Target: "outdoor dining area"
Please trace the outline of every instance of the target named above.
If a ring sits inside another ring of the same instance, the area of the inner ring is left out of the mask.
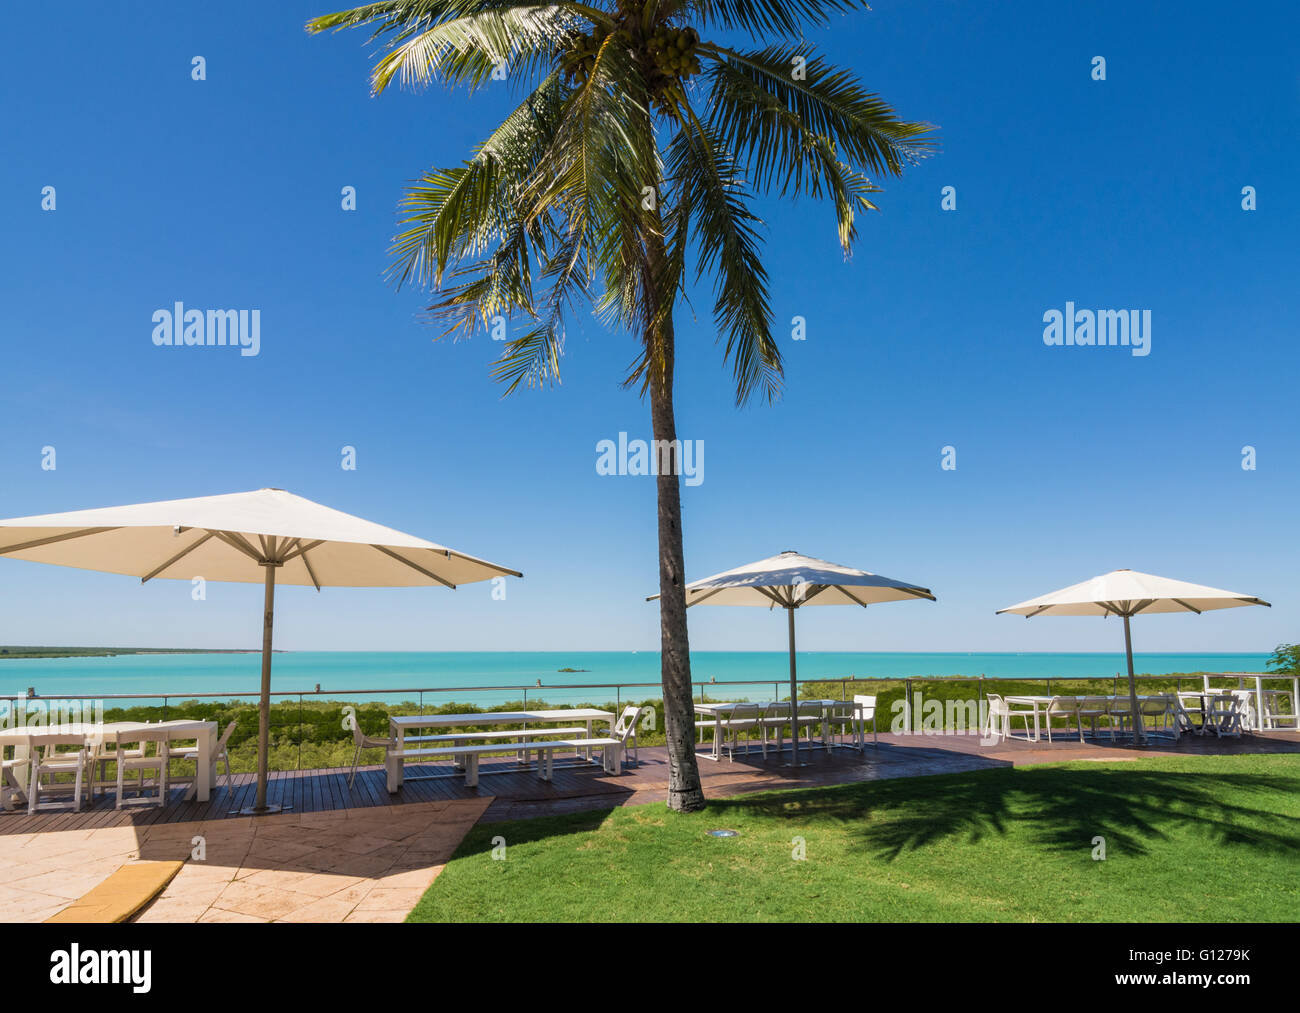
[[[638,761],[637,731],[646,708],[628,704],[615,721],[615,713],[595,708],[548,709],[457,714],[452,713],[396,715],[389,718],[390,734],[387,738],[366,736],[352,723],[355,751],[348,784],[355,778],[361,753],[367,749],[383,749],[387,791],[391,794],[400,791],[406,781],[463,776],[466,787],[478,787],[480,773],[502,771],[480,771],[480,760],[495,758],[534,768],[541,782],[553,781],[556,753],[571,754],[576,765],[597,763],[606,774],[621,775],[625,761]],[[609,728],[605,735],[594,734],[597,723],[605,723]],[[450,769],[432,766],[439,759],[450,764]],[[420,769],[420,773],[406,774],[407,766]]]
[[[276,587],[444,587],[522,576],[519,571],[329,508],[277,489],[0,520],[0,557],[129,575],[139,579],[204,580],[262,584],[264,598],[255,790],[239,791],[243,815],[267,815],[285,807],[270,798],[270,709]],[[981,732],[995,739],[1053,740],[1057,733],[1142,739],[1146,734],[1233,737],[1247,731],[1294,726],[1299,685],[1288,691],[1262,688],[1258,675],[1243,677],[1236,688],[1211,687],[1208,676],[1202,692],[1138,694],[1130,622],[1140,615],[1269,606],[1259,597],[1128,570],[1117,570],[999,611],[1024,616],[1090,616],[1122,620],[1129,692],[1106,695],[989,695],[981,712]],[[684,604],[761,607],[787,615],[790,693],[787,699],[695,703],[698,730],[712,745],[700,755],[715,762],[740,751],[789,756],[788,766],[800,767],[800,746],[863,752],[868,723],[876,744],[876,695],[837,700],[798,698],[796,616],[803,607],[832,605],[867,608],[891,602],[936,602],[930,588],[791,551],[786,551],[686,584]],[[4,809],[24,806],[30,814],[59,799],[78,809],[111,791],[115,807],[165,804],[171,789],[184,786],[186,799],[209,801],[221,758],[234,794],[227,747],[234,723],[219,735],[215,721],[65,723],[59,727],[18,721],[0,725]],[[637,735],[644,709],[629,705],[619,712],[595,708],[392,715],[386,735],[366,734],[353,721],[353,763],[342,779],[351,793],[364,752],[382,751],[382,788],[392,797],[408,782],[456,778],[476,790],[481,775],[532,769],[543,783],[553,781],[558,764],[618,776],[627,761],[637,762]]]
[[[153,723],[129,721],[107,722],[64,721],[18,724],[0,729],[0,755],[11,751],[13,756],[3,759],[0,806],[6,812],[22,808],[30,815],[57,806],[79,812],[101,794],[113,793],[115,810],[138,805],[167,806],[173,788],[184,787],[184,800],[209,801],[217,774],[217,765],[224,760],[227,780],[232,779],[227,744],[237,724],[231,721],[218,739],[216,722],[183,719]]]
[[[1213,687],[1211,681],[1229,676],[1205,674],[1201,690],[1136,694],[1136,709],[1130,694],[1082,695],[987,694],[987,706],[981,731],[987,739],[1014,739],[1016,721],[1020,722],[1027,741],[1053,740],[1054,727],[1068,734],[1073,725],[1081,742],[1085,740],[1085,723],[1094,740],[1104,731],[1113,742],[1118,736],[1155,735],[1177,740],[1182,734],[1238,738],[1244,733],[1297,727],[1297,687],[1287,690],[1262,688],[1259,676],[1241,674],[1238,688]],[[1257,681],[1254,689],[1244,686],[1247,676]]]
[[[801,733],[808,745],[818,744],[829,752],[838,749],[863,750],[865,743],[865,728],[870,723],[874,743],[879,741],[875,723],[876,695],[855,695],[851,700],[803,699],[793,703],[789,700],[721,702],[699,702],[695,704],[697,733],[702,741],[711,735],[712,750],[697,755],[715,761],[723,760],[723,751],[733,760],[743,741],[745,754],[756,748],[765,759],[770,751],[778,755],[785,751],[788,736],[792,751]]]

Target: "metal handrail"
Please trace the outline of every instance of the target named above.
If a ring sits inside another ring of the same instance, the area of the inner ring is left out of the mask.
[[[529,685],[521,684],[458,686],[291,690],[271,690],[271,697],[326,698],[406,694],[489,693],[517,692],[524,695],[541,690],[573,691],[578,690],[621,690],[636,688],[662,688],[661,682],[561,683],[544,684],[540,679]],[[1123,678],[1127,676],[981,676],[942,675],[910,676],[830,676],[797,678],[797,683],[859,683],[878,684],[882,682],[922,683],[931,682],[1043,682],[1050,686],[1051,682],[1100,681]],[[0,700],[59,700],[82,699],[111,700],[181,700],[258,698],[260,688],[245,692],[226,691],[212,692],[156,692],[101,694],[39,694],[0,694]],[[702,694],[709,688],[723,686],[787,686],[789,679],[760,679],[696,680],[692,686]],[[1194,673],[1214,678],[1232,676],[1291,681],[1293,676],[1275,673]],[[1176,675],[1143,674],[1135,676],[1137,681],[1178,679]]]

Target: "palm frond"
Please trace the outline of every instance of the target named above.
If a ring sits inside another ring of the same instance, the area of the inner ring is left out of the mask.
[[[797,117],[806,132],[826,138],[849,165],[863,166],[876,175],[899,175],[906,165],[914,164],[933,151],[930,124],[903,121],[883,98],[866,90],[851,71],[835,69],[806,44],[790,47],[773,46],[748,53],[702,42],[700,51],[711,58],[708,74],[713,93],[713,109],[710,122],[744,158],[757,179],[766,179],[774,169],[787,131],[781,119],[772,115],[756,116],[750,103],[755,89],[765,92],[782,108]],[[792,74],[796,59],[802,61],[802,78]],[[736,85],[742,79],[753,87],[742,90]]]
[[[669,174],[683,190],[682,201],[691,211],[698,254],[698,276],[713,274],[715,294],[714,315],[720,331],[726,335],[725,357],[732,365],[736,383],[736,401],[742,405],[757,393],[770,403],[780,395],[783,372],[780,353],[771,333],[771,308],[768,293],[768,276],[762,262],[757,226],[763,223],[745,204],[749,195],[742,172],[719,131],[700,122],[689,106],[685,106],[686,121],[670,142],[668,152]]]
[[[835,206],[840,246],[848,256],[856,236],[855,214],[860,210],[877,210],[869,196],[881,189],[839,157],[834,144],[827,136],[810,131],[803,120],[769,91],[757,86],[749,76],[739,73],[728,61],[718,61],[711,67],[713,108],[721,135],[738,124],[740,136],[734,141],[751,155],[747,167],[751,183],[761,192],[777,184],[782,195],[805,193],[817,199],[829,194]]]
[[[870,10],[865,0],[685,0],[681,5],[682,13],[704,25],[747,32],[751,37],[760,38],[776,35],[791,38],[801,38],[805,27],[820,27],[828,24],[832,15],[858,10]]]
[[[440,286],[447,263],[468,256],[477,256],[506,233],[517,216],[517,195],[553,143],[567,95],[558,72],[551,73],[479,147],[473,159],[458,168],[429,171],[407,191],[400,205],[404,215],[399,225],[407,227],[395,237],[389,276],[402,285],[410,279],[421,285]]]
[[[408,88],[438,82],[476,87],[489,79],[500,64],[510,73],[528,79],[537,65],[550,61],[555,50],[572,40],[588,23],[560,4],[517,5],[505,10],[490,10],[444,21],[415,34],[392,47],[377,62],[372,74],[372,90],[381,93],[395,78]]]

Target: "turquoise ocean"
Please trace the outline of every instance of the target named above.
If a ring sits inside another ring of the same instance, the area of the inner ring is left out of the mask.
[[[659,656],[657,652],[285,652],[274,655],[272,689],[294,694],[320,692],[336,699],[391,702],[416,699],[432,705],[455,701],[485,706],[521,698],[519,687],[528,687],[527,699],[566,704],[658,696]],[[0,659],[0,696],[23,696],[31,686],[41,696],[86,699],[131,693],[152,701],[212,693],[243,699],[254,698],[260,685],[260,655],[252,653],[217,654],[125,655],[104,658]],[[913,653],[799,652],[799,679],[885,678],[939,676],[1109,678],[1125,670],[1124,656],[1117,653]],[[699,652],[692,655],[693,678],[698,687],[713,681],[745,683],[707,691],[713,698],[738,697],[766,700],[789,677],[786,652]],[[1137,673],[1264,672],[1268,654],[1136,654]],[[650,684],[615,692],[588,686],[614,684]],[[461,686],[454,692],[434,692]]]

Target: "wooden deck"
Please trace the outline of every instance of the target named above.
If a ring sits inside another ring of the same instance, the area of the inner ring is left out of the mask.
[[[763,759],[757,750],[717,762],[701,756],[699,761],[706,795],[721,796],[768,789],[804,787],[1080,759],[1134,759],[1141,756],[1300,752],[1300,733],[1273,732],[1223,740],[1186,736],[1178,743],[1158,743],[1143,749],[1092,741],[1027,742],[1017,739],[986,748],[973,736],[906,736],[881,734],[878,747],[868,743],[865,751],[812,749],[801,751],[807,765],[795,771],[785,766],[789,752]],[[361,768],[351,791],[347,785],[347,769],[272,772],[267,799],[299,813],[378,807],[491,796],[494,800],[482,819],[493,821],[617,807],[626,804],[666,800],[669,768],[665,749],[647,747],[640,750],[640,763],[614,778],[594,764],[556,765],[553,783],[541,782],[533,771],[508,760],[482,764],[479,788],[467,788],[460,776],[408,781],[396,795],[387,794],[383,767]],[[0,835],[219,820],[238,815],[239,808],[252,804],[255,787],[253,774],[241,774],[230,789],[222,776],[207,803],[181,801],[178,788],[167,805],[115,810],[113,795],[101,796],[79,813],[63,811],[0,813]],[[451,771],[448,765],[433,768],[408,767],[408,775]]]

